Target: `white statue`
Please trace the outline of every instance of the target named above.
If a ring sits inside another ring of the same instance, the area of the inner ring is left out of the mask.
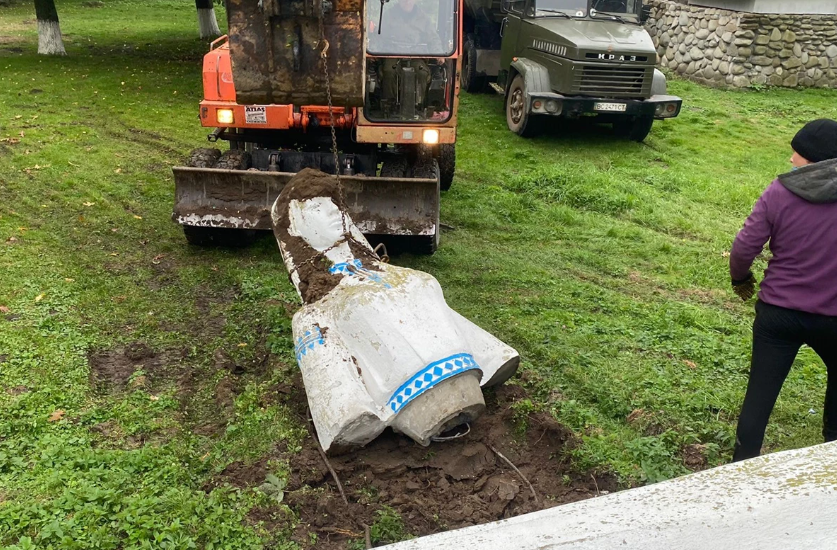
[[[271,211],[274,230],[289,275],[304,304],[292,321],[296,356],[301,370],[311,413],[323,449],[333,451],[365,445],[389,426],[424,445],[443,431],[476,419],[485,407],[480,387],[504,383],[516,370],[520,360],[516,351],[451,309],[446,303],[440,286],[428,273],[382,263],[339,203],[335,178],[309,168],[296,175],[281,192]]]

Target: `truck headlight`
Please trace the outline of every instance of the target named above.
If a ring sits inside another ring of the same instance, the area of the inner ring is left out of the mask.
[[[233,110],[224,108],[222,109],[216,109],[216,119],[219,124],[234,124],[234,117]]]
[[[435,129],[427,129],[423,131],[422,140],[424,144],[434,145],[439,142],[439,131]]]
[[[546,103],[545,107],[547,112],[554,114],[558,112],[559,108],[558,102],[554,100],[548,100]]]
[[[661,103],[656,106],[655,111],[655,116],[660,117],[669,117],[674,116],[677,109],[677,103]]]

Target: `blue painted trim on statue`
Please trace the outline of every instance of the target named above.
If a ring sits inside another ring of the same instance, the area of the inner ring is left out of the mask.
[[[318,326],[314,326],[312,330],[306,331],[304,337],[298,337],[294,350],[298,362],[302,356],[306,355],[308,351],[312,351],[316,345],[324,345],[324,341],[322,333]]]
[[[470,370],[480,369],[472,355],[467,353],[459,353],[431,363],[416,373],[396,390],[386,405],[393,413],[397,413],[412,400],[424,392],[446,379]]]
[[[360,259],[354,259],[347,262],[342,262],[334,264],[329,269],[330,274],[337,274],[353,276],[360,276],[361,278],[365,278],[386,288],[393,288],[389,284],[385,282],[379,274],[366,268],[364,268]]]

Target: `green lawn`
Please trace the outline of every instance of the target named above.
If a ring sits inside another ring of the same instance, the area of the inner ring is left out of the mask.
[[[84,2],[58,1],[68,57],[38,58],[33,6],[27,2],[0,9],[0,545],[16,548],[223,548],[296,547],[288,537],[295,515],[258,490],[206,485],[230,463],[258,461],[281,441],[291,453],[302,445],[306,427],[275,391],[295,373],[289,319],[298,301],[270,237],[245,250],[202,250],[189,247],[170,218],[173,190],[170,168],[206,140],[196,118],[201,93],[200,62],[208,43],[198,40],[193,3],[170,0]],[[463,96],[457,178],[442,202],[442,220],[451,227],[433,257],[399,257],[394,262],[428,271],[439,279],[450,305],[519,350],[524,362],[517,381],[531,394],[531,408],[550,412],[583,440],[573,455],[577,468],[614,472],[625,486],[673,477],[704,458],[711,466],[728,460],[747,376],[752,305],[739,302],[729,290],[726,251],[760,191],[789,166],[789,142],[798,126],[815,117],[837,118],[835,91],[718,91],[675,80],[669,90],[685,99],[680,118],[657,124],[644,144],[615,140],[606,128],[569,127],[529,141],[507,132],[500,96]],[[785,386],[767,433],[768,451],[818,444],[826,371],[813,353],[804,349]],[[270,511],[271,522],[253,521],[252,508]],[[279,476],[288,475],[286,462],[269,465]]]

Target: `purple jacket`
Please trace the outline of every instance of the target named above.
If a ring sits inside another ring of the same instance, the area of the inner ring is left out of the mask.
[[[828,316],[837,316],[837,158],[806,166],[778,177],[761,195],[733,244],[730,257],[730,273],[733,281],[746,279],[753,262],[767,241],[773,256],[769,261],[765,276],[760,286],[759,299],[771,305]]]

